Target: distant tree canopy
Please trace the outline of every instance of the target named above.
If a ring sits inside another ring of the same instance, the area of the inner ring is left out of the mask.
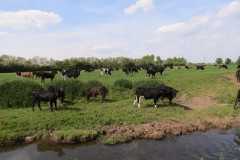
[[[175,66],[183,66],[188,64],[187,60],[183,57],[178,57],[168,58],[164,61],[160,56],[156,56],[152,54],[149,54],[137,59],[127,58],[128,57],[104,58],[101,59],[94,57],[83,58],[85,57],[72,58],[63,60],[55,60],[51,58],[49,59],[45,57],[40,57],[36,56],[32,58],[28,59],[8,55],[4,55],[0,56],[0,72],[10,72],[23,71],[46,70],[52,70],[71,69],[69,68],[76,69],[80,69],[82,70],[86,68],[92,68],[97,69],[102,67],[106,67],[116,69],[130,67],[142,67],[140,68],[151,67],[156,65]],[[219,64],[223,63],[222,58],[217,58],[215,63]],[[226,64],[230,64],[232,62],[230,58],[227,58],[225,61]],[[236,63],[240,65],[240,55]]]
[[[226,58],[225,63],[226,64],[228,65],[231,64],[232,60],[230,58]]]
[[[215,63],[220,64],[224,63],[223,62],[222,58],[217,58],[215,61]]]

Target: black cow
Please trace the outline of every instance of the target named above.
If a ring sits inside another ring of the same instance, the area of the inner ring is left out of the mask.
[[[185,69],[189,70],[190,69],[189,66],[185,66]]]
[[[45,90],[33,89],[32,94],[33,98],[33,102],[32,109],[34,112],[34,108],[36,101],[38,104],[38,106],[41,111],[40,101],[44,101],[49,102],[51,109],[52,112],[53,110],[52,106],[54,102],[55,108],[57,110],[56,102],[57,100],[58,94],[54,91]]]
[[[80,70],[76,69],[65,69],[67,70],[63,70],[61,71],[62,75],[62,79],[65,80],[66,78],[66,76],[70,78],[74,77],[72,78],[76,79],[80,74]]]
[[[203,65],[199,65],[195,67],[197,68],[195,69],[200,70],[204,70],[205,69]]]
[[[128,68],[121,69],[123,70],[123,73],[124,71],[126,75],[130,75],[131,73],[130,68],[126,67]]]
[[[105,68],[101,68],[101,74],[102,76],[107,74],[111,75],[111,69]]]
[[[227,65],[225,64],[221,64],[220,66],[219,64],[219,69],[222,68],[228,69]]]
[[[158,73],[159,71],[162,76],[163,70],[164,72],[164,67],[160,66],[156,67],[154,67]]]
[[[136,88],[134,104],[133,103],[134,107],[137,101],[138,105],[139,110],[140,108],[140,101],[141,97],[144,97],[144,99],[153,99],[155,107],[157,107],[157,105],[156,104],[158,99],[162,96],[163,96],[164,93],[162,89],[156,88],[147,88],[139,87],[137,88]]]
[[[234,110],[235,108],[240,101],[240,90],[239,88],[237,95],[237,97],[235,101]]]
[[[172,99],[175,98],[178,91],[175,89],[171,87],[165,86],[161,85],[163,86],[159,86],[159,89],[162,89],[164,92],[163,96],[162,94],[162,99],[167,98],[169,101],[169,105],[172,106]]]
[[[59,105],[60,104],[61,107],[63,104],[64,99],[65,97],[65,93],[63,89],[62,88],[58,88],[53,86],[51,86],[47,89],[50,91],[56,93],[57,97],[57,101]]]
[[[240,69],[238,70],[237,70],[235,75],[237,79],[237,83],[239,83],[240,81]]]
[[[85,72],[93,72],[94,70],[94,68],[85,68]]]
[[[41,82],[44,82],[45,84],[45,78],[50,78],[52,82],[53,78],[54,79],[56,73],[57,75],[57,71],[52,71],[51,73],[45,72],[44,71],[41,75]]]
[[[240,64],[236,67],[239,69],[240,69]]]
[[[155,74],[157,73],[157,69],[153,68],[149,68],[151,69],[147,69],[147,72],[146,77],[150,77],[151,74],[153,79],[154,77],[155,79]]]

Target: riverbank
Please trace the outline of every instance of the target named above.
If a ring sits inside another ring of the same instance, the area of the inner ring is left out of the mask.
[[[235,117],[231,117],[217,118],[217,117],[205,119],[175,119],[175,118],[152,122],[142,124],[134,125],[105,126],[97,128],[90,130],[64,130],[55,130],[41,134],[37,134],[29,136],[16,137],[15,139],[1,141],[0,144],[1,147],[5,146],[18,145],[35,142],[38,141],[49,142],[49,141],[61,144],[73,144],[84,143],[93,141],[98,140],[103,140],[105,145],[113,145],[115,144],[129,142],[135,139],[153,139],[160,140],[164,138],[164,137],[185,135],[197,131],[206,131],[212,129],[223,129],[236,128],[240,127],[240,116]]]

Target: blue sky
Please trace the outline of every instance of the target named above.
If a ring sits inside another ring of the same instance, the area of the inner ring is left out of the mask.
[[[234,62],[240,55],[240,0],[152,0],[46,0],[0,0],[0,54],[5,54],[18,56],[29,58],[36,56],[51,58],[60,60],[73,57],[95,57],[102,58],[122,56],[132,58],[140,58],[147,54],[153,54],[159,56],[163,59],[175,57],[184,57],[191,62],[201,62],[205,59],[206,62],[214,62],[216,58],[220,57],[224,59],[231,58]]]

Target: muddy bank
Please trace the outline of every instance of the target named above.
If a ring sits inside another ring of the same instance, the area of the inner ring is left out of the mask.
[[[64,134],[59,134],[58,131],[52,131],[52,132],[40,135],[36,135],[24,137],[19,137],[15,139],[9,140],[5,140],[0,143],[1,147],[21,144],[30,143],[37,141],[50,141],[64,144],[68,143],[69,144],[84,143],[96,140],[96,139],[103,140],[106,145],[109,145],[119,143],[128,142],[134,139],[161,139],[167,136],[176,136],[183,135],[197,131],[206,131],[210,129],[223,129],[236,128],[240,127],[240,117],[227,117],[225,118],[214,118],[202,120],[198,119],[172,119],[164,120],[142,124],[136,125],[107,126],[98,128],[91,130],[86,134],[81,134],[84,133],[80,130],[76,130],[74,134],[66,134],[68,131],[60,131]]]

